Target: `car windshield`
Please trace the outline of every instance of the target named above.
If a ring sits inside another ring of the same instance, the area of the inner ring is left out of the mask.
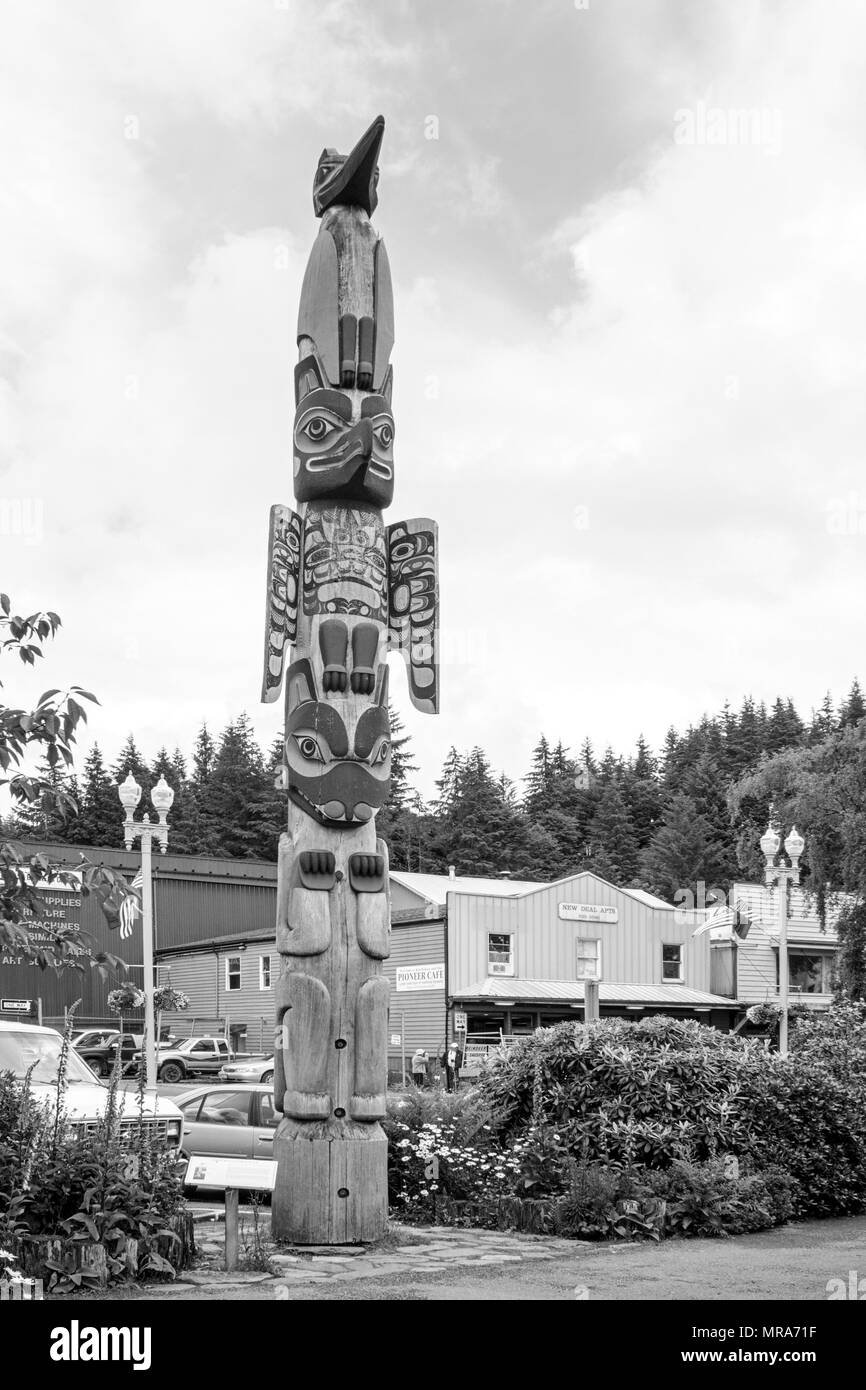
[[[31,1078],[34,1083],[53,1084],[57,1083],[62,1040],[60,1036],[48,1033],[0,1031],[0,1073],[12,1072],[16,1079],[23,1080],[32,1067]],[[67,1080],[73,1084],[98,1084],[93,1074],[80,1058],[71,1049],[66,1053]]]

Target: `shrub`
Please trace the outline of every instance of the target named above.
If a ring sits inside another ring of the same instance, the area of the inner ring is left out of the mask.
[[[30,1086],[30,1075],[19,1081],[12,1073],[0,1073],[0,1246],[17,1254],[46,1236],[75,1244],[90,1241],[104,1248],[109,1280],[126,1277],[129,1241],[137,1242],[137,1272],[173,1276],[184,1246],[175,1228],[183,1210],[182,1180],[176,1169],[177,1154],[163,1145],[142,1123],[131,1148],[122,1140],[118,1096],[119,1054],[106,1098],[106,1108],[94,1130],[79,1134],[65,1114],[65,1062],[69,1039],[69,1026],[59,1062],[56,1104],[38,1103]],[[82,1273],[67,1274],[50,1259],[38,1272],[60,1288],[88,1281]],[[139,1109],[144,1109],[143,1080],[139,1088]]]
[[[489,1068],[479,1086],[479,1104],[487,1107],[493,1132],[508,1145],[551,1130],[557,1132],[566,1157],[609,1167],[664,1170],[684,1161],[701,1165],[727,1154],[737,1155],[755,1174],[779,1164],[790,1180],[788,1206],[799,1217],[843,1214],[864,1208],[866,1197],[866,1008],[849,1004],[819,1019],[797,1021],[793,1054],[785,1060],[757,1043],[692,1023],[662,1017],[635,1024],[611,1019],[589,1029],[567,1023],[527,1038]],[[700,1215],[701,1182],[688,1198],[695,1208],[689,1222],[708,1232],[717,1229],[715,1198]],[[735,1216],[731,1210],[721,1224],[728,1230]]]

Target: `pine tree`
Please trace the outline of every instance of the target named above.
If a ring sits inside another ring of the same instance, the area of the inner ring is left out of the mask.
[[[44,797],[18,810],[12,819],[15,837],[34,842],[68,843],[67,837],[70,826],[74,824],[77,813],[70,805],[66,815],[59,814],[55,803]],[[74,778],[68,774],[60,762],[51,765],[46,755],[40,762],[37,771],[37,778],[42,785],[49,789],[53,797],[63,793],[75,797]]]
[[[866,714],[866,705],[861,688],[856,677],[853,682],[847,698],[842,707],[840,714],[839,726],[843,727],[857,724]]]
[[[661,813],[661,802],[657,763],[642,735],[638,739],[636,758],[626,767],[621,786],[634,824],[638,848],[642,849],[648,844]]]
[[[213,771],[217,753],[216,746],[208,730],[206,723],[203,723],[196,738],[193,756],[192,782],[198,788],[205,787]]]
[[[96,846],[119,847],[122,843],[123,811],[118,797],[117,786],[105,767],[100,747],[95,743],[85,759],[82,782],[79,797],[79,812],[71,827],[74,831],[74,843],[83,845]]]
[[[829,737],[838,727],[838,721],[830,692],[828,690],[818,711],[813,710],[809,733],[809,744],[819,743]]]
[[[689,890],[696,898],[698,880],[710,885],[714,881],[707,875],[708,851],[711,839],[710,829],[691,798],[681,793],[675,793],[667,806],[664,822],[657,830],[643,856],[641,868],[644,880],[654,892],[673,903],[678,890]]]
[[[266,773],[261,752],[256,742],[248,716],[242,713],[236,720],[228,725],[222,735],[212,770],[203,789],[203,797],[200,802],[206,829],[211,841],[211,852],[219,857],[255,858],[260,850],[262,837],[261,815],[266,799]]]
[[[617,885],[626,887],[632,880],[638,867],[638,859],[635,826],[619,785],[613,780],[603,790],[589,829],[589,839],[591,847],[590,869]]]

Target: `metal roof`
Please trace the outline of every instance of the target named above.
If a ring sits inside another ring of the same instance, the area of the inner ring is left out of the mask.
[[[674,1005],[691,1008],[710,1007],[732,1009],[739,1008],[736,1000],[677,984],[636,984],[601,981],[599,987],[599,1002],[603,1004]],[[454,995],[455,1002],[478,1000],[544,1000],[582,1003],[584,998],[584,985],[582,981],[564,980],[533,980],[496,977],[489,977]]]
[[[530,881],[513,879],[455,876],[398,871],[390,869],[390,877],[412,892],[445,908],[448,892],[513,898],[585,879],[599,882],[639,901],[648,907],[673,911],[673,905],[642,889],[626,888],[613,884],[591,871],[586,870],[551,881]]]
[[[398,871],[392,869],[389,876],[408,890],[445,908],[448,892],[514,897],[531,890],[551,886],[545,883],[509,879],[503,879],[441,875]]]

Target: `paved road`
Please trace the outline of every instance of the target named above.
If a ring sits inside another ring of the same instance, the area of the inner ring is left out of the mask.
[[[277,1279],[255,1274],[225,1276],[211,1254],[211,1268],[189,1276],[197,1282],[108,1293],[108,1297],[244,1300],[488,1301],[509,1300],[557,1301],[594,1300],[761,1300],[825,1301],[829,1279],[842,1279],[847,1286],[852,1269],[866,1281],[866,1217],[809,1223],[727,1240],[701,1240],[597,1246],[583,1243],[467,1231],[406,1232],[410,1244],[400,1243],[378,1254],[372,1251],[342,1258],[337,1250],[324,1258],[305,1256],[284,1265]],[[204,1241],[218,1236],[215,1228],[208,1236],[200,1229]]]

